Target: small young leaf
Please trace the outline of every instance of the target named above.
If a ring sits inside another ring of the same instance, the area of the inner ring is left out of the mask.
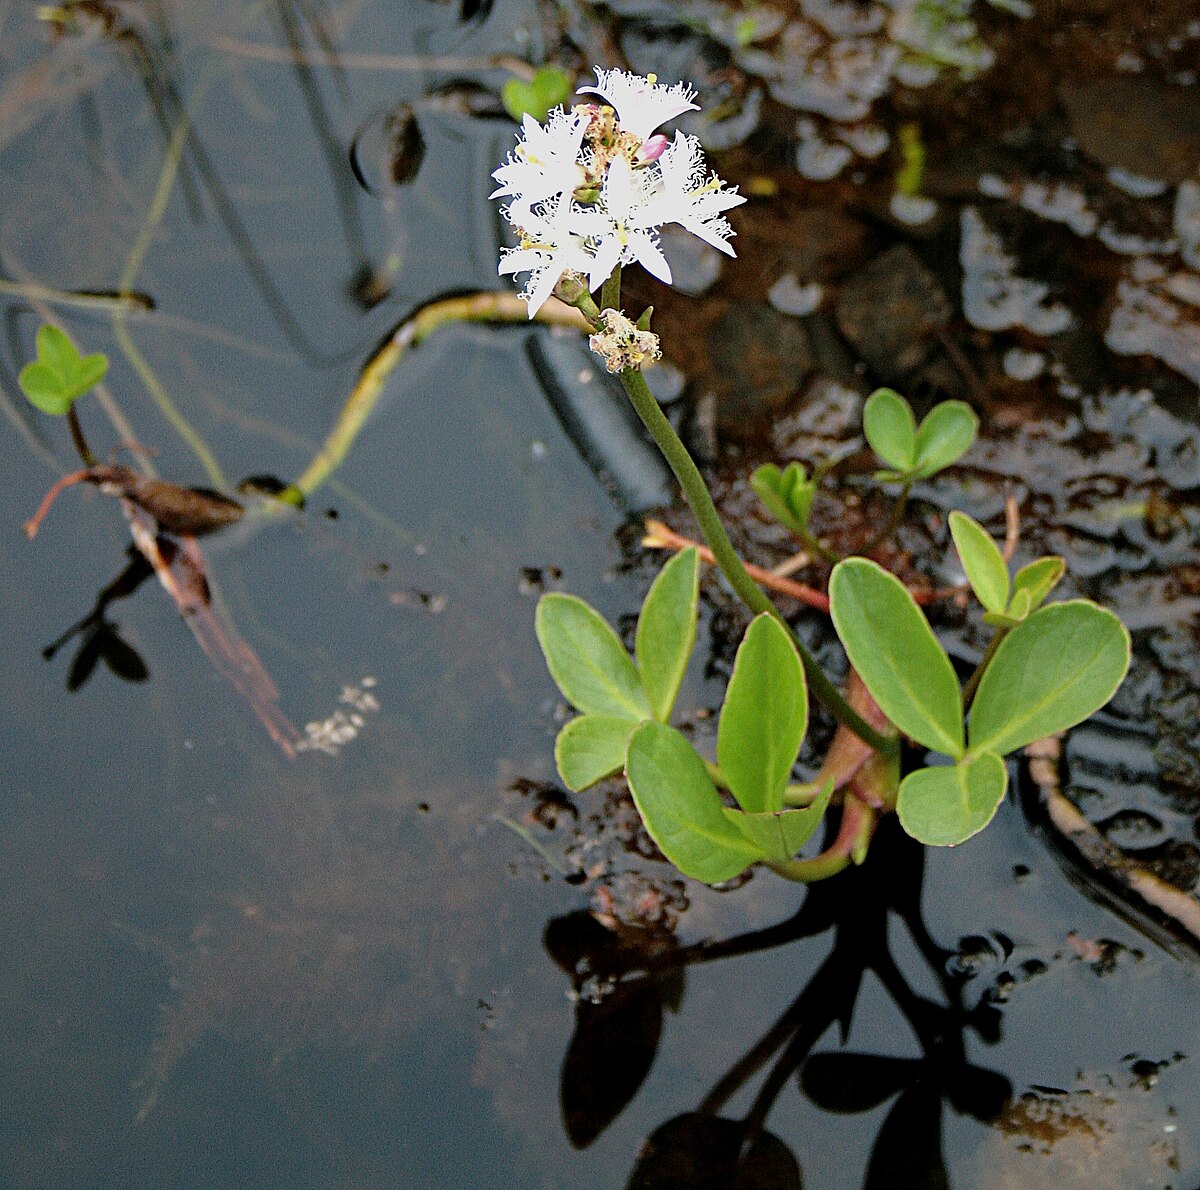
[[[78,361],[75,377],[76,384],[80,389],[78,396],[89,390],[101,381],[107,373],[109,365],[108,358],[102,353],[91,353]]]
[[[79,354],[70,337],[58,327],[47,323],[39,328],[36,337],[36,343],[38,358],[61,376],[67,376],[73,372],[79,359]]]
[[[529,82],[516,78],[506,80],[501,91],[501,99],[506,111],[515,120],[520,122],[523,115],[528,114],[540,122],[545,122],[550,109],[563,103],[570,97],[571,83],[567,74],[555,67],[540,67]]]
[[[70,398],[63,396],[64,388],[60,377],[48,364],[38,361],[25,364],[18,377],[19,384],[26,397],[36,408],[45,413],[56,416],[63,416],[69,411],[73,402]]]
[[[569,721],[559,733],[555,745],[555,759],[558,772],[565,785],[573,791],[580,792],[606,777],[610,776],[623,769],[628,739],[634,725],[633,721],[627,718],[585,714]]]
[[[690,547],[671,558],[656,577],[644,601],[637,625],[635,651],[640,678],[655,718],[668,723],[695,641],[698,608],[699,558],[696,548]]]
[[[1028,588],[1015,591],[1009,603],[1008,614],[1011,619],[1018,622],[1022,621],[1035,609],[1030,592]]]
[[[45,324],[39,328],[36,339],[38,359],[22,368],[18,381],[31,403],[44,412],[59,416],[68,413],[74,401],[91,389],[107,372],[108,360],[102,353],[95,353],[82,358],[67,334],[51,324]]]
[[[1017,594],[1022,591],[1027,591],[1030,599],[1030,612],[1037,609],[1064,575],[1066,567],[1065,560],[1058,556],[1045,556],[1019,569],[1013,579],[1014,602]]]
[[[962,512],[954,511],[949,514],[950,529],[956,549],[974,593],[987,611],[1002,614],[1008,608],[1010,581],[1007,566],[1000,550],[989,534],[974,520]]]
[[[807,691],[803,667],[791,636],[769,615],[763,612],[752,621],[738,649],[718,726],[717,761],[741,809],[750,813],[781,811],[783,794],[807,727]]]
[[[853,666],[884,713],[896,727],[928,748],[958,758],[963,754],[962,697],[952,664],[907,589],[895,577],[867,558],[850,558],[835,566],[828,585],[834,626]]]
[[[610,626],[594,609],[578,597],[552,592],[539,601],[535,618],[536,633],[551,674],[565,698],[582,713],[624,718],[636,721],[651,717],[652,712],[631,658]]]
[[[923,420],[916,436],[915,449],[915,477],[925,479],[956,462],[973,444],[978,428],[978,417],[970,407],[961,401],[951,400],[937,404]]]
[[[916,465],[916,422],[911,406],[901,395],[888,388],[882,388],[875,391],[865,403],[863,414],[864,433],[869,444],[877,456],[897,472],[907,474]]]
[[[971,712],[969,735],[971,752],[990,751],[1004,756],[1032,741],[1065,730],[1087,718],[1111,699],[1130,665],[1130,636],[1121,621],[1111,612],[1087,600],[1074,600],[1041,608],[1009,633],[1000,645],[980,681]]]
[[[785,862],[793,858],[815,832],[823,819],[833,792],[834,784],[831,779],[812,804],[801,809],[790,809],[779,812],[749,813],[726,807],[723,813],[753,845],[759,848],[766,857],[777,862]]]
[[[1004,797],[1007,785],[1007,771],[1003,760],[993,752],[985,752],[971,759],[965,759],[952,766],[923,768],[908,775],[900,786],[897,810],[902,827],[914,839],[931,846],[954,846],[976,834],[990,822]]]
[[[640,725],[630,737],[625,767],[631,792],[647,830],[665,856],[683,873],[709,884],[731,879],[764,855],[725,816],[722,801],[699,755],[683,736],[670,727],[651,720]]]
[[[808,479],[802,466],[792,461],[784,471],[774,464],[765,464],[756,469],[750,480],[752,488],[763,504],[775,519],[795,533],[802,534],[807,530],[808,520],[816,488],[815,482]]]

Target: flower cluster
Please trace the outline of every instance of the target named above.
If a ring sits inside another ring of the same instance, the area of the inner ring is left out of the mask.
[[[499,274],[529,273],[523,295],[532,318],[564,276],[577,278],[596,291],[619,266],[638,263],[664,282],[671,283],[671,271],[659,245],[658,230],[674,222],[731,257],[735,254],[727,242],[734,232],[722,213],[746,201],[707,170],[698,139],[676,131],[673,141],[654,130],[680,114],[697,108],[691,88],[658,84],[655,78],[596,68],[597,83],[578,92],[598,95],[603,102],[552,110],[544,127],[527,114],[516,150],[493,176],[499,184],[491,197],[510,199],[503,212],[520,234],[520,246],[502,253]]]

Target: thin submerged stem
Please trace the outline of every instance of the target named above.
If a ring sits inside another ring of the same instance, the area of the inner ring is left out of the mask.
[[[908,478],[903,483],[899,494],[886,523],[872,539],[863,547],[862,554],[868,555],[885,543],[895,533],[901,522],[914,481]]]
[[[86,439],[74,404],[72,404],[67,413],[67,419],[73,443],[85,467],[93,467],[97,461]]]

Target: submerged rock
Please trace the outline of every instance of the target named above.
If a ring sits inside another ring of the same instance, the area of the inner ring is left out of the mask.
[[[1103,165],[1123,169],[1141,177],[1177,184],[1192,175],[1200,164],[1200,93],[1196,89],[1173,86],[1152,79],[1112,76],[1085,82],[1063,82],[1058,93],[1074,134],[1084,154]]]
[[[837,301],[836,316],[840,331],[882,381],[900,383],[926,360],[933,345],[932,332],[947,326],[953,313],[950,303],[940,283],[909,246],[899,243],[874,259],[847,283]]]
[[[802,325],[765,304],[749,303],[732,307],[717,323],[712,334],[712,354],[716,375],[712,383],[717,395],[717,422],[721,434],[742,441],[765,437],[775,416],[786,409],[815,365],[810,341]]]

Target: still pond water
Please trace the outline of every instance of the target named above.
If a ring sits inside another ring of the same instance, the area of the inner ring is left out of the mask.
[[[1021,5],[816,2],[768,6],[278,1],[249,4],[0,4],[0,265],[4,289],[0,682],[7,695],[0,907],[0,1185],[16,1188],[719,1187],[869,1187],[1200,1186],[1200,983],[1190,944],[1100,885],[1055,844],[1030,783],[968,847],[925,857],[894,837],[865,868],[809,895],[761,874],[725,892],[680,881],[654,854],[619,788],[570,799],[555,783],[550,750],[560,711],[531,633],[535,597],[549,586],[582,594],[612,618],[633,613],[652,572],[625,514],[663,491],[661,478],[604,410],[577,343],[543,328],[451,325],[399,362],[340,470],[293,516],[256,513],[202,546],[219,625],[256,653],[302,746],[289,758],[152,579],[110,601],[131,543],[118,503],[87,487],[66,494],[32,544],[19,528],[73,456],[65,426],[30,414],[14,381],[49,310],[85,349],[109,353],[112,422],[94,397],[79,410],[100,455],[128,435],[161,475],[192,485],[298,475],[309,463],[379,344],[411,311],[454,291],[496,290],[497,223],[485,197],[513,130],[494,97],[516,60],[619,64],[698,81],[723,171],[757,196],[736,217],[740,255],[713,289],[714,261],[674,248],[689,297],[653,292],[669,354],[691,382],[677,409],[722,475],[725,506],[766,561],[784,554],[744,497],[747,460],[812,456],[853,438],[859,398],[876,381],[975,401],[986,432],[963,468],[922,494],[903,543],[918,564],[952,505],[994,519],[1015,481],[1029,548],[1064,553],[1080,592],[1110,601],[1135,629],[1135,671],[1112,709],[1069,741],[1063,772],[1086,813],[1118,844],[1188,893],[1200,874],[1197,650],[1200,330],[1200,11],[1184,2],[1132,17],[1103,2]],[[680,703],[694,714],[719,702],[737,613],[711,583],[704,612],[712,663],[695,667]],[[723,342],[770,336],[789,384],[726,390],[739,365],[703,335],[720,323]],[[977,656],[977,632],[951,609],[942,626],[957,656]]]

